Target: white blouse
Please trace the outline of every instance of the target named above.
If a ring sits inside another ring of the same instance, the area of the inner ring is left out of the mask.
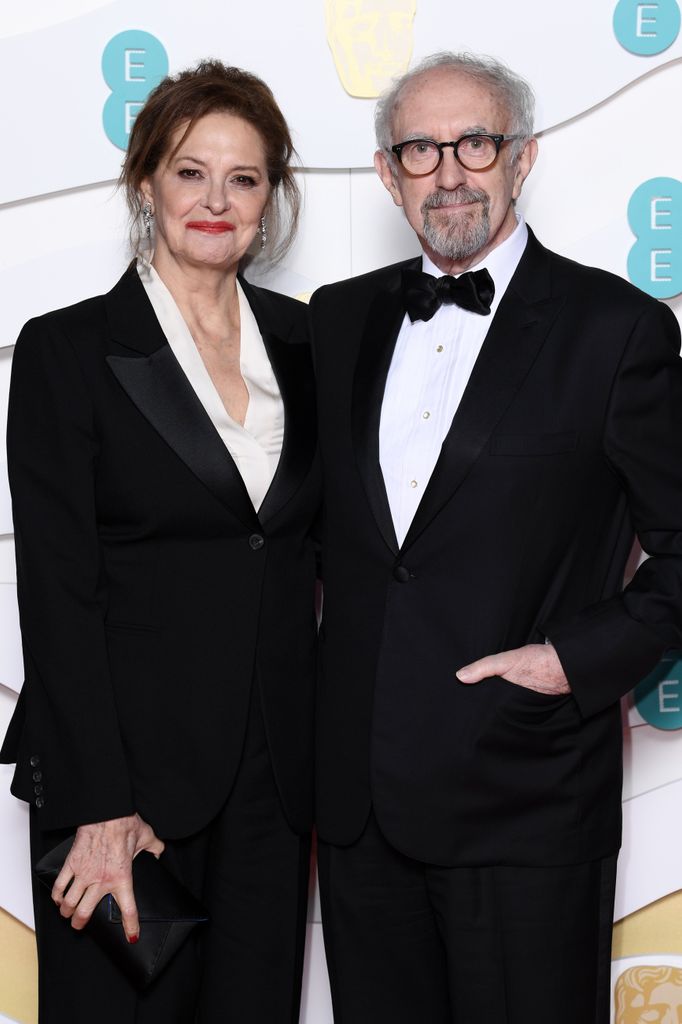
[[[241,329],[240,348],[240,370],[249,394],[249,400],[244,425],[239,424],[227,412],[184,319],[170,292],[153,267],[144,259],[138,257],[137,270],[163,332],[179,364],[238,468],[255,509],[258,510],[273,479],[281,454],[284,431],[284,404],[256,320],[241,287],[237,281]]]

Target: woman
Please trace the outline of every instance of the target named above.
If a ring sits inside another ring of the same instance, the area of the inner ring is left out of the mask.
[[[34,892],[40,969],[40,1024],[170,1024],[298,1021],[311,815],[311,727],[314,650],[314,554],[308,532],[317,502],[313,391],[302,305],[244,282],[237,270],[253,242],[271,248],[285,202],[293,224],[299,207],[288,128],[267,86],[253,75],[212,61],[160,83],[136,119],[121,177],[131,209],[151,245],[108,294],[35,319],[22,330],[14,356],[8,435],[26,681],[2,754],[17,765],[12,792],[30,802],[33,862],[70,834],[76,838],[52,892]],[[121,909],[126,937],[133,943],[140,934],[129,865],[142,849],[161,856],[204,904],[211,922],[188,942],[150,990],[140,997],[96,945],[79,934],[102,895],[111,891]]]

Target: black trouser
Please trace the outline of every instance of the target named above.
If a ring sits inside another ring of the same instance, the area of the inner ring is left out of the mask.
[[[318,856],[324,934],[336,1024],[609,1024],[610,956],[616,857],[581,864],[555,867],[522,867],[442,868],[415,861],[389,846],[372,815],[362,837],[349,848],[319,843]]]
[[[310,839],[293,834],[283,815],[270,762],[255,685],[241,765],[233,790],[218,816],[196,836],[168,843],[162,859],[200,897],[210,913],[210,924],[201,926],[146,994],[139,996],[86,933],[78,934],[60,916],[46,889],[37,882],[34,891],[39,958],[39,1024],[195,1024],[298,1024],[305,931]],[[67,833],[41,833],[32,821],[32,862],[63,839]]]

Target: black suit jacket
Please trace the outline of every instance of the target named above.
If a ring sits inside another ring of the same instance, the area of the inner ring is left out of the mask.
[[[316,636],[314,612],[315,555],[308,531],[319,499],[312,372],[303,305],[293,300],[241,282],[259,325],[285,404],[284,446],[276,475],[257,515],[239,473],[168,345],[136,272],[131,267],[110,293],[29,321],[16,344],[10,392],[8,444],[26,680],[1,756],[18,762],[12,792],[37,806],[42,828],[65,827],[139,812],[164,839],[191,834],[208,822],[228,795],[240,758],[252,681],[259,686],[275,775],[289,822],[298,830],[309,828],[312,808],[312,694]]]
[[[532,237],[496,314],[403,547],[396,542],[379,463],[378,428],[386,376],[404,312],[399,289],[401,264],[318,290],[311,303],[326,509],[322,559],[325,594],[318,707],[318,828],[323,838],[341,844],[353,842],[363,828],[371,801],[384,834],[398,849],[426,861],[448,865],[563,863],[599,857],[616,849],[620,839],[621,727],[618,701],[682,635],[682,373],[677,322],[669,309],[612,275],[580,266],[547,251]],[[572,688],[570,696],[544,696],[497,677],[467,688],[456,680],[454,670],[484,655],[547,638],[554,642]],[[650,557],[621,594],[623,572],[636,530]]]

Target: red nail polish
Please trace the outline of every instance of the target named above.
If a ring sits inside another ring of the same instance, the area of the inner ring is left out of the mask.
[[[133,944],[137,943],[139,939],[139,935],[133,935],[128,937],[128,942],[129,944]]]

